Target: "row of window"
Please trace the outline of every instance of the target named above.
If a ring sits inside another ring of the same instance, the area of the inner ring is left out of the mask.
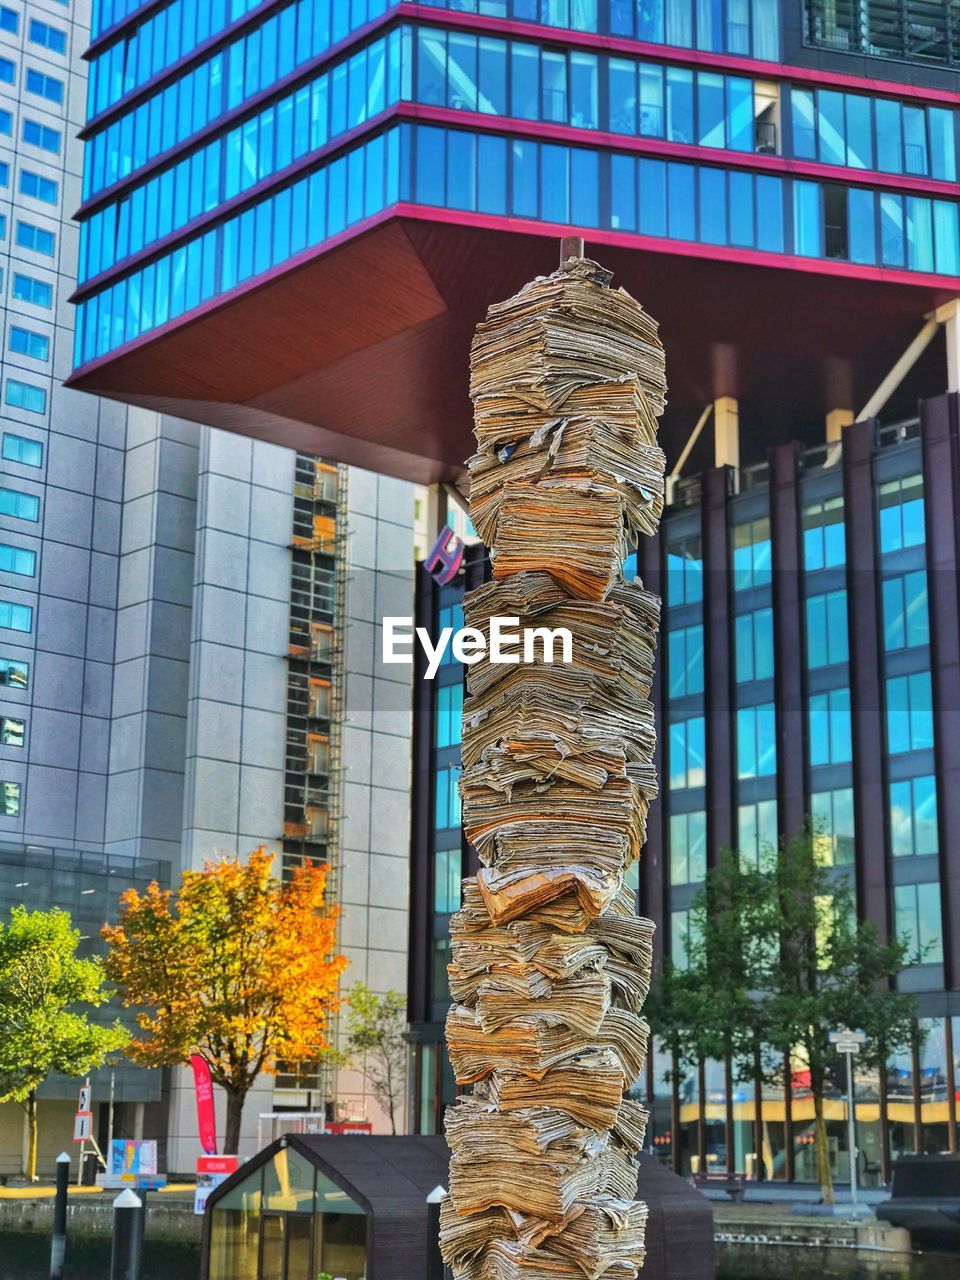
[[[132,27],[91,60],[88,89],[88,116],[92,116],[110,106],[265,1],[257,0],[173,0],[173,2],[154,10],[145,20]],[[115,0],[99,7],[104,12],[110,12],[112,19],[99,28],[103,30],[126,17],[142,4],[144,0]],[[91,33],[94,40],[99,32],[96,20]],[[116,17],[112,17],[118,10],[125,10]]]
[[[64,82],[56,77],[27,66],[25,81],[25,91],[61,106],[64,99]],[[17,64],[8,58],[0,57],[0,83],[14,85],[16,81]]]
[[[779,60],[779,0],[422,0],[435,7],[475,13],[567,29],[606,34],[653,43],[742,55],[773,61]]]
[[[882,482],[878,487],[878,535],[880,552],[885,554],[923,545],[925,538],[925,519],[922,475],[918,474]],[[806,504],[803,511],[803,534],[804,566],[807,572],[842,567],[846,562],[846,537],[842,496],[837,496]],[[762,516],[734,524],[732,532],[734,591],[740,591],[770,585],[772,572],[772,545],[769,517]],[[702,558],[699,535],[668,548],[668,602],[678,604],[701,598]]]
[[[960,231],[957,206],[953,201],[938,200],[798,180],[793,183],[794,242],[798,255],[948,275],[960,274]]]
[[[272,12],[266,20],[245,32],[89,138],[85,148],[83,199],[125,177],[152,158],[159,155],[294,71],[387,7],[384,0],[356,0],[351,4],[320,0],[295,0]],[[118,98],[110,89],[111,71],[101,77],[91,70],[91,116]]]
[[[268,106],[264,110],[92,215],[81,227],[79,279],[89,279],[210,210],[216,208],[313,151],[343,132],[411,93],[401,85],[401,40],[411,40],[407,27],[378,40],[329,71]]]
[[[934,742],[931,672],[923,671],[886,679],[887,752],[892,755],[932,749]],[[843,686],[808,696],[809,765],[813,767],[850,763],[853,757],[850,689]],[[740,780],[775,776],[777,767],[776,715],[773,702],[738,707],[736,715],[736,774]],[[672,791],[705,786],[705,720],[701,715],[671,722],[669,729],[669,784]]]
[[[424,27],[415,30],[416,58],[414,74],[404,71],[416,102],[527,120],[539,120],[586,128],[752,152],[756,147],[755,115],[761,114],[777,89],[769,85],[765,93],[749,78],[694,71],[636,59],[614,58],[579,50],[558,50],[523,41]],[[404,42],[404,57],[412,46]]]
[[[311,174],[85,300],[78,309],[76,363],[102,355],[334,235],[400,199],[583,226],[607,226],[712,243],[750,244],[773,253],[784,247],[782,179],[660,161],[418,125],[403,124],[370,139]],[[908,199],[910,266],[929,270],[925,252],[918,256],[920,208],[934,209],[939,269],[952,270],[958,256],[957,206],[950,202]],[[599,193],[611,186],[616,209],[600,212]],[[614,173],[612,185],[600,177],[607,163]],[[881,202],[902,202],[901,197],[881,195]],[[639,226],[625,226],[640,209]],[[951,216],[939,217],[940,206]]]
[[[550,121],[585,128],[748,152],[781,152],[780,121],[780,84],[620,57],[599,56],[583,51],[548,50],[532,44],[419,27],[414,95],[418,102],[525,119]],[[792,155],[821,163],[956,180],[956,111],[942,107],[906,104],[892,99],[794,87],[790,94]]]
[[[948,181],[956,181],[956,112],[948,108],[908,104],[885,98],[873,98],[831,90],[793,87],[791,93],[793,154],[799,158],[862,169],[931,177]]]
[[[39,19],[31,18],[28,24],[27,40],[57,55],[65,55],[67,47],[67,35],[63,29],[53,26]],[[0,9],[0,30],[15,35],[19,33],[20,17],[18,11],[3,5]]]
[[[894,931],[897,937],[905,940],[908,946],[907,963],[940,964],[944,959],[942,905],[940,884],[936,880],[917,884],[897,885],[893,889]],[[674,965],[682,970],[688,967],[691,948],[695,940],[696,919],[688,907],[670,911],[670,953]]]
[[[248,209],[83,302],[77,309],[75,360],[77,365],[107,352],[262,273],[400,199],[402,157],[409,163],[410,146],[405,127],[390,129]]]
[[[917,570],[910,573],[884,578],[882,588],[884,650],[890,652],[928,645],[930,636],[925,570]],[[847,662],[849,657],[846,590],[809,595],[806,600],[806,661],[808,669],[815,670]],[[771,679],[774,673],[773,610],[767,607],[736,615],[734,622],[735,679],[739,683]],[[676,698],[704,692],[703,628],[700,624],[669,630],[667,649],[670,698]]]

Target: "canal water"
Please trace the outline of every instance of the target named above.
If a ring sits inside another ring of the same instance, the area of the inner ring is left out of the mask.
[[[49,1280],[50,1252],[50,1237],[36,1232],[15,1233],[0,1231],[0,1280]],[[147,1240],[140,1280],[199,1280],[200,1250],[198,1244],[164,1240]],[[73,1236],[68,1241],[64,1280],[107,1280],[110,1270],[110,1255],[111,1241],[109,1237]]]

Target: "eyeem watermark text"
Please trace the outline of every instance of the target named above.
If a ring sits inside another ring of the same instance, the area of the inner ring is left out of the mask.
[[[456,631],[451,627],[442,627],[435,642],[425,627],[414,627],[412,616],[383,617],[382,646],[382,659],[385,664],[412,664],[415,643],[419,644],[427,658],[426,679],[433,679],[442,663],[449,644],[454,659],[470,666],[485,658],[492,663],[504,665],[529,664],[537,662],[570,664],[573,660],[573,641],[570,629],[538,627],[520,629],[520,618],[491,616],[489,627],[489,649],[486,635],[477,628],[465,627]]]

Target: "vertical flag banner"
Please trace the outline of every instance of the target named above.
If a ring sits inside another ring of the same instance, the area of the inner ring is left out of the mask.
[[[208,1064],[200,1055],[192,1055],[191,1059],[194,1081],[197,1110],[199,1136],[203,1152],[207,1155],[217,1155],[216,1125],[212,1081]]]

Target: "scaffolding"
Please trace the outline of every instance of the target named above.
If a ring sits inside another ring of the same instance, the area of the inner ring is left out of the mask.
[[[284,880],[308,860],[328,865],[327,902],[340,900],[339,843],[342,785],[342,742],[345,695],[344,633],[346,613],[347,469],[308,455],[297,454],[291,544],[291,594],[282,868]],[[330,1068],[322,1061],[282,1064],[276,1087],[284,1091],[306,1092],[329,1100],[331,1083]],[[328,1039],[334,1044],[338,1028],[334,1018],[328,1028]]]

